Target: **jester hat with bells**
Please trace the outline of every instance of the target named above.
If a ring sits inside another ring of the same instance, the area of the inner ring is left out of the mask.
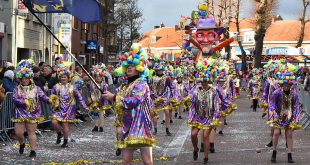
[[[127,67],[130,66],[134,66],[139,73],[141,79],[146,79],[149,73],[147,66],[148,62],[147,59],[147,55],[143,50],[140,44],[136,43],[135,43],[131,46],[130,51],[131,52],[126,52],[125,54],[120,57],[120,59],[122,63],[123,83],[128,83],[127,71]]]

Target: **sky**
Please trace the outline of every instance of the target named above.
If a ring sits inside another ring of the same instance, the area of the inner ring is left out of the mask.
[[[190,16],[192,10],[196,10],[198,3],[202,0],[138,0],[138,5],[143,11],[143,16],[144,20],[140,34],[150,30],[155,26],[163,22],[165,26],[172,26],[178,24],[181,15],[186,16]],[[279,0],[277,14],[281,15],[283,19],[297,19],[302,9],[302,5],[301,0]],[[241,17],[245,17],[249,15],[253,9],[253,8],[250,2],[254,0],[243,0]],[[310,13],[308,9],[308,15]]]

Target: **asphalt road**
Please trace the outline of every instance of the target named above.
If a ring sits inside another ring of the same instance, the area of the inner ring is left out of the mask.
[[[42,136],[38,136],[38,144],[37,157],[34,161],[28,158],[30,148],[26,148],[24,155],[18,155],[18,147],[13,145],[11,146],[0,145],[0,164],[37,164],[70,163],[90,164],[90,163],[105,164],[120,164],[121,157],[115,156],[115,147],[114,149],[115,138],[114,127],[112,126],[113,118],[106,118],[105,123],[104,132],[91,133],[94,123],[90,121],[85,122],[80,126],[71,125],[71,137],[75,141],[69,143],[69,148],[63,149],[58,145],[55,144],[56,138],[56,134],[50,131],[42,133]],[[261,111],[253,112],[250,107],[250,101],[245,96],[244,92],[236,102],[239,109],[227,118],[228,125],[224,129],[224,135],[216,135],[215,149],[216,153],[209,155],[209,164],[224,164],[231,165],[244,164],[248,165],[253,164],[270,164],[271,152],[265,145],[270,141],[270,130],[265,123],[266,119],[261,118]],[[153,150],[154,164],[175,165],[179,165],[202,164],[203,158],[202,152],[197,162],[193,161],[192,156],[193,149],[190,138],[190,128],[186,126],[186,120],[184,116],[183,119],[174,119],[171,129],[173,136],[169,137],[165,136],[165,127],[159,123],[158,128],[158,134],[156,135],[157,145]],[[296,164],[309,164],[310,160],[310,131],[299,130],[294,133],[294,147],[293,158]],[[283,133],[279,142],[278,156],[277,157],[278,164],[287,164],[287,154],[285,148],[285,141]],[[133,156],[138,159],[140,155],[138,151]],[[255,149],[260,149],[262,153],[257,153]],[[142,164],[138,160],[132,164]]]

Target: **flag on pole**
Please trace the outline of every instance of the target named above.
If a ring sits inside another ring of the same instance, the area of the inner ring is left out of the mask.
[[[28,8],[29,9],[36,13],[68,13],[74,16],[81,21],[85,23],[90,23],[97,22],[101,20],[101,16],[99,3],[95,0],[23,0],[25,4]]]

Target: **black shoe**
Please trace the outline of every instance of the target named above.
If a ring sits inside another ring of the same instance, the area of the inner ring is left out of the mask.
[[[196,161],[197,161],[199,154],[198,153],[199,149],[198,149],[195,151],[194,149],[193,154],[193,160]]]
[[[271,163],[276,163],[276,157],[277,151],[273,150],[271,161]]]
[[[265,113],[263,113],[262,118],[263,118],[268,114]]]
[[[176,119],[178,115],[178,113],[175,113],[174,116]]]
[[[24,153],[25,143],[21,144],[20,143],[19,153],[22,154]]]
[[[60,144],[61,142],[62,134],[61,133],[57,133],[57,137],[56,144]]]
[[[64,141],[62,145],[60,146],[63,148],[67,148],[68,146],[68,139],[64,139]]]
[[[164,124],[165,122],[165,120],[162,120],[161,124]]]
[[[116,156],[120,156],[121,154],[121,149],[117,148],[116,152]]]
[[[99,132],[103,132],[103,127],[100,127]]]
[[[172,135],[169,130],[170,129],[166,128],[166,136],[172,136]]]
[[[210,150],[209,148],[210,153],[215,153],[214,144],[215,143],[210,143]]]
[[[96,125],[92,130],[92,132],[98,132],[98,127]]]
[[[153,134],[156,135],[157,135],[157,128],[154,128],[154,130]]]
[[[36,152],[32,150],[31,151],[29,155],[30,158],[36,158]]]
[[[170,119],[170,123],[173,123],[173,121],[174,120]]]
[[[204,164],[208,164],[208,158],[205,157],[203,162]]]
[[[292,153],[288,153],[288,163],[294,163],[293,159],[292,158]]]
[[[226,119],[224,119],[224,125],[228,125],[226,121]]]
[[[223,132],[221,131],[219,131],[219,135],[223,135]]]
[[[273,144],[272,140],[264,147],[269,147],[269,148],[273,146]]]
[[[181,115],[180,117],[179,115],[178,119],[182,119]]]
[[[251,105],[251,108],[253,108],[253,105]]]
[[[28,133],[26,132],[24,132],[24,137],[27,138],[28,137]]]
[[[204,144],[202,142],[201,145],[200,152],[204,152]]]

